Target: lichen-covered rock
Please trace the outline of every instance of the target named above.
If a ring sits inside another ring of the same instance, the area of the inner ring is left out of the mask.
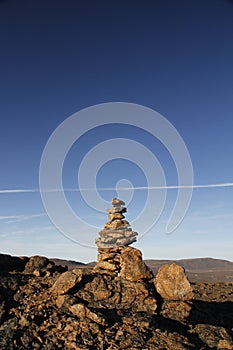
[[[157,291],[161,296],[163,298],[169,300],[191,300],[193,297],[193,292],[190,284],[184,270],[181,266],[174,264],[168,265],[163,265],[159,270],[154,280],[154,283]]]

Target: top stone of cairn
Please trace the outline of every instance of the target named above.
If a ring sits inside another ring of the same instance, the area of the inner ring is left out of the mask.
[[[125,202],[119,199],[115,198],[114,199],[113,197],[112,202],[113,207],[125,206]]]
[[[112,207],[107,210],[108,214],[109,222],[105,223],[104,229],[99,232],[100,237],[96,239],[96,243],[99,248],[107,248],[123,246],[127,246],[132,243],[136,241],[137,232],[132,231],[131,227],[128,221],[124,220],[125,216],[122,214],[128,211],[125,206],[125,202],[116,198],[112,198]]]

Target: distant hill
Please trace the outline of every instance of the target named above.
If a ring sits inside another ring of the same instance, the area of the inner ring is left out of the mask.
[[[49,258],[49,260],[53,261],[56,265],[60,265],[65,267],[66,266],[67,266],[69,271],[70,270],[77,268],[94,267],[96,263],[97,262],[84,263],[77,261],[72,260],[68,260],[56,258]]]
[[[168,260],[145,260],[146,264],[150,267],[155,275],[158,270],[162,265],[167,264],[175,263],[185,268],[185,270],[191,282],[195,282],[199,281],[216,283],[215,282],[233,282],[233,262],[228,261],[226,260],[210,258],[196,258],[194,259]]]
[[[67,260],[56,258],[50,258],[50,260],[54,262],[57,265],[67,266],[69,270],[81,267],[85,267],[87,265],[85,264],[84,263],[71,260]]]
[[[144,261],[152,268],[156,271],[158,268],[165,264],[170,264],[174,262],[175,263],[184,267],[187,271],[189,270],[196,271],[218,269],[232,269],[233,267],[233,262],[232,262],[225,260],[210,258],[196,258],[192,259],[170,260],[154,260],[152,259]]]
[[[150,268],[155,275],[158,270],[162,265],[167,264],[175,263],[185,268],[185,270],[191,282],[196,282],[200,281],[207,282],[213,282],[211,283],[220,282],[233,282],[233,262],[225,260],[210,258],[196,258],[192,259],[170,260],[155,260],[151,259],[149,260],[145,260],[145,262]],[[57,265],[67,266],[69,270],[76,268],[84,268],[91,267],[95,266],[95,262],[91,262],[87,264],[70,260],[65,260],[54,258],[53,257],[52,261]]]

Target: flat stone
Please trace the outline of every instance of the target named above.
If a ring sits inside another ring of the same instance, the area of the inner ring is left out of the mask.
[[[109,244],[101,242],[98,240],[96,240],[97,247],[99,248],[106,249],[110,249],[115,247],[119,247],[117,245]]]
[[[120,227],[128,226],[130,224],[125,220],[115,219],[114,221],[108,222],[105,224],[104,228],[108,228],[107,229],[109,228],[114,229]]]
[[[107,212],[110,214],[119,213],[123,213],[127,212],[127,209],[124,207],[116,206],[118,207],[114,207],[107,209]]]
[[[119,254],[120,254],[123,248],[119,247],[114,247],[112,248],[98,248],[98,252],[101,256],[101,254],[109,255],[107,254],[111,255],[112,258],[112,254],[118,255]]]
[[[98,256],[98,261],[105,261],[114,260],[115,256],[116,258],[116,253],[99,253]]]
[[[105,237],[118,239],[126,237],[122,234],[117,232],[112,232],[110,233],[106,236],[105,236],[101,238],[105,238]]]
[[[116,241],[116,245],[117,244],[121,246],[126,246],[136,241],[136,238],[134,237],[128,237],[130,238],[125,238],[119,239]]]
[[[129,230],[125,231],[125,232],[124,234],[126,238],[131,237],[135,237],[139,234],[137,232],[133,231],[127,231]]]
[[[107,237],[103,237],[99,240],[103,243],[110,243],[108,244],[114,243],[112,244],[116,243],[117,239],[117,237],[113,237],[109,236]]]
[[[106,230],[108,229],[101,231],[100,230],[99,234],[101,238],[101,239],[107,237],[118,237],[116,238],[124,237],[124,232],[122,232],[115,230]]]
[[[114,264],[110,263],[107,261],[99,261],[96,266],[99,268],[105,269],[108,270],[114,271],[116,270],[116,266]]]

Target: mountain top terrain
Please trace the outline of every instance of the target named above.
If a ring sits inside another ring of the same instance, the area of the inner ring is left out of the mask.
[[[94,267],[82,264],[70,269],[41,256],[25,257],[12,257],[8,255],[0,254],[0,350],[21,349],[55,349],[95,349],[99,350],[138,349],[148,350],[159,349],[179,350],[188,349],[233,349],[233,280],[227,282],[209,283],[205,281],[189,282],[183,267],[171,261],[153,267],[158,270],[155,274],[142,259],[141,253],[138,249],[127,247],[98,248],[98,260]],[[215,261],[207,258],[208,268],[215,269]],[[203,260],[198,260],[196,266],[200,272]],[[224,268],[228,266],[227,262],[222,262]]]

